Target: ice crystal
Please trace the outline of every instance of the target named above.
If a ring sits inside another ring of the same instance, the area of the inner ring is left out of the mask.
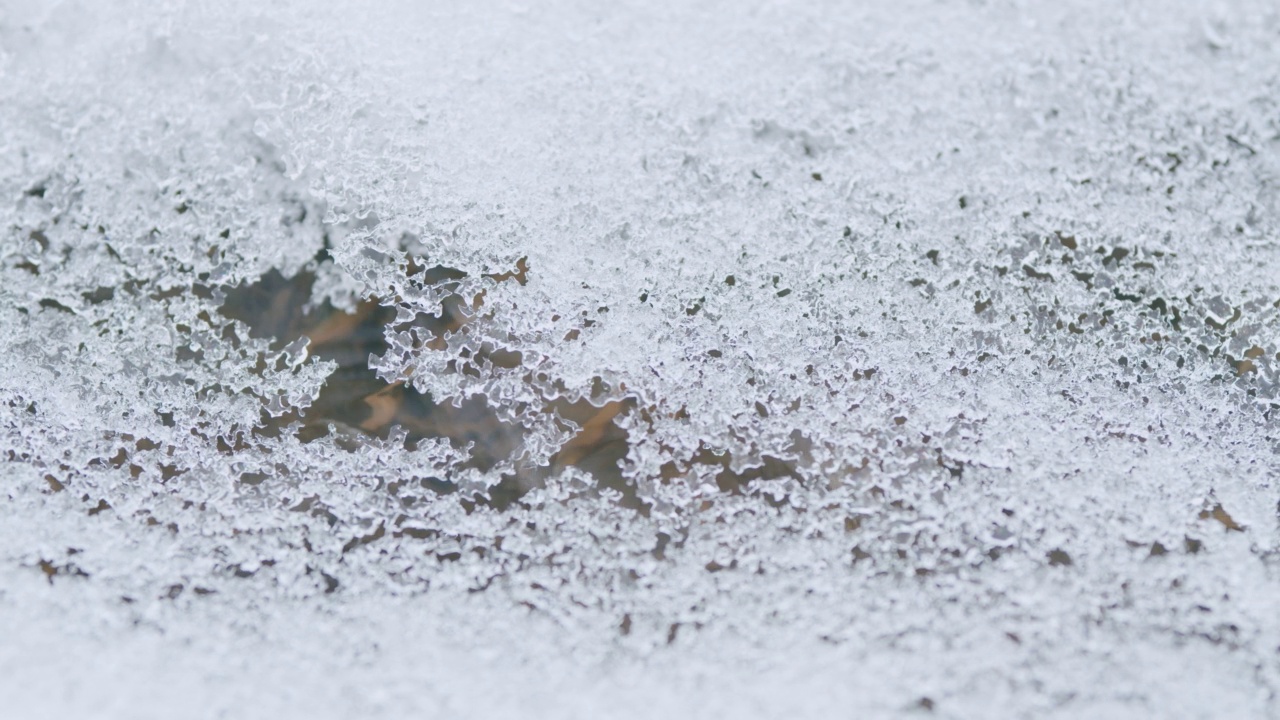
[[[1272,3],[904,3],[551,3],[544,6],[392,3],[362,13],[337,3],[0,3],[0,451],[4,460],[0,688],[20,706],[129,715],[192,707],[236,714],[455,714],[817,716],[915,711],[952,716],[1267,716],[1280,708],[1280,491],[1275,483],[1280,388],[1280,15]]]

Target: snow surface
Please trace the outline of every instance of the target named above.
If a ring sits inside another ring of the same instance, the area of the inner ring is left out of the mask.
[[[36,2],[0,1],[0,698],[7,717],[891,717],[1280,717],[1280,281],[1280,8],[1273,2],[942,2],[468,3]],[[335,365],[220,312],[229,294],[271,272],[315,274],[312,302],[349,309],[372,297],[397,313],[369,367],[442,403],[481,407],[513,438],[510,455],[483,464],[450,438],[304,438],[296,431]],[[621,466],[569,459],[595,412],[626,442]],[[425,321],[449,306],[462,317],[447,333]]]

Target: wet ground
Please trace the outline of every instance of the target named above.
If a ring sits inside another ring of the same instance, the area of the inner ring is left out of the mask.
[[[299,437],[306,443],[336,432],[340,441],[359,443],[360,436],[386,438],[396,426],[406,433],[406,449],[412,449],[423,438],[445,438],[456,447],[471,445],[472,459],[468,465],[485,471],[520,453],[522,429],[498,419],[482,396],[475,396],[458,405],[438,402],[404,382],[387,383],[370,368],[370,358],[388,350],[384,334],[395,319],[396,311],[373,298],[360,302],[352,314],[326,303],[309,308],[316,274],[305,270],[288,279],[273,269],[257,282],[228,289],[221,313],[248,325],[251,336],[270,340],[277,349],[305,336],[310,339],[309,353],[338,365],[311,406],[302,413],[292,412],[276,418],[263,413],[263,433],[275,434],[300,421]],[[627,506],[640,507],[630,486],[623,480],[619,464],[627,453],[626,434],[612,420],[630,404],[614,402],[598,408],[586,402],[558,402],[554,412],[582,428],[547,465],[504,477],[503,482],[491,491],[489,503],[504,508],[561,467],[572,466],[587,470],[604,486],[622,491]],[[439,318],[420,315],[417,321],[439,338],[461,327],[461,315],[446,304]],[[434,267],[423,277],[430,281],[457,275],[457,271]],[[447,493],[454,488],[446,482],[436,489]]]

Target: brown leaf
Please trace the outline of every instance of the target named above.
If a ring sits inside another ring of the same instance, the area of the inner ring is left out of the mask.
[[[1199,515],[1199,519],[1205,520],[1211,518],[1218,521],[1229,531],[1243,532],[1246,528],[1238,523],[1228,514],[1220,503],[1210,510],[1202,511]]]

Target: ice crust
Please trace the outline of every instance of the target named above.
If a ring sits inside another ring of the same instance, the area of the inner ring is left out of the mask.
[[[470,716],[759,717],[917,712],[948,717],[1280,716],[1280,488],[1276,485],[1280,353],[1280,10],[1272,2],[894,2],[867,3],[391,3],[363,10],[322,2],[0,3],[0,558],[0,692],[21,708],[107,716],[401,716],[410,711]],[[301,438],[272,419],[303,417],[336,365],[220,313],[227,294],[272,272],[315,274],[312,302],[350,310],[371,297],[397,312],[370,367],[443,403],[480,402],[521,440],[487,470],[448,438]],[[610,412],[628,447],[617,472],[565,459],[593,407]],[[444,335],[419,322],[448,305],[462,320]],[[506,482],[522,494],[508,506],[491,493]]]

